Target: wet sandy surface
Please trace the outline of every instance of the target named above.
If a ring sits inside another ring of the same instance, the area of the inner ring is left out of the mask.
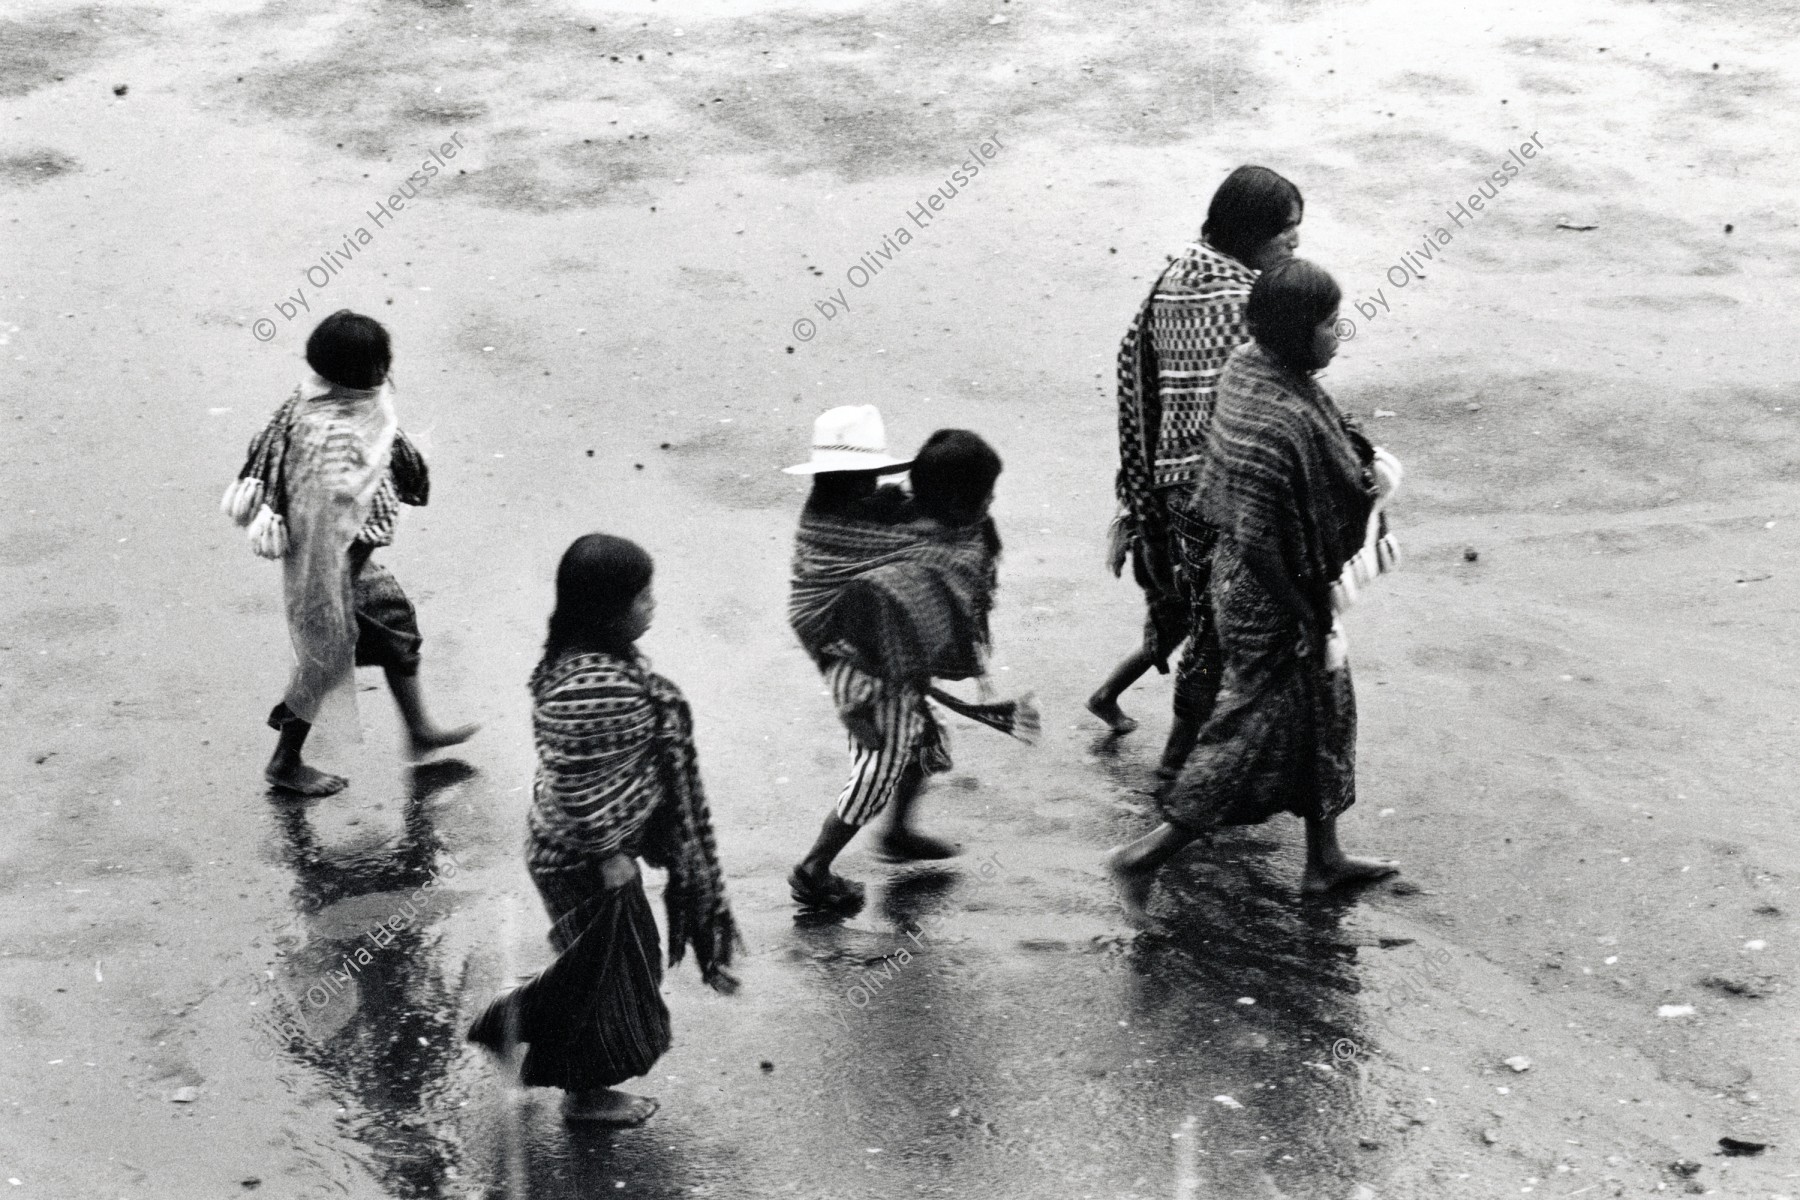
[[[507,5],[15,5],[0,27],[0,310],[5,830],[0,845],[0,1187],[23,1197],[358,1196],[1421,1197],[1800,1194],[1793,980],[1794,421],[1796,13],[1788,6],[1578,2],[1464,10],[1407,3],[1109,7],[1076,3]],[[1337,902],[1299,899],[1300,831],[1284,819],[1190,851],[1157,893],[1168,936],[1129,939],[1096,866],[1103,848],[1146,828],[1169,688],[1154,677],[1126,697],[1144,730],[1107,740],[1079,702],[1137,635],[1137,594],[1100,570],[1113,466],[1112,354],[1131,312],[1228,167],[1250,159],[1281,169],[1307,194],[1302,251],[1335,271],[1358,329],[1325,382],[1410,468],[1397,519],[1409,564],[1353,615],[1363,786],[1345,840],[1404,860],[1406,883]],[[596,527],[638,538],[659,557],[659,618],[645,648],[690,697],[735,903],[751,946],[742,995],[715,997],[687,964],[669,973],[677,1043],[644,1086],[664,1107],[642,1131],[566,1131],[551,1093],[509,1093],[460,1032],[497,985],[544,963],[544,920],[520,857],[530,752],[525,691],[561,547]],[[902,446],[947,423],[981,430],[1008,460],[997,513],[1008,542],[997,636],[1007,686],[1038,691],[1047,735],[1035,751],[957,724],[957,768],[926,800],[932,825],[968,848],[947,871],[895,871],[854,848],[844,869],[873,884],[870,909],[841,927],[796,924],[783,880],[838,786],[845,756],[825,697],[782,621],[798,459],[818,409],[872,400]],[[402,421],[430,455],[437,486],[384,556],[421,608],[430,692],[446,717],[487,723],[461,759],[405,773],[377,675],[364,681],[365,741],[320,742],[351,790],[318,803],[271,803],[258,779],[286,661],[276,578],[214,507],[250,436],[295,380],[305,332],[340,305],[375,313],[393,328]],[[1480,212],[1445,215],[1535,132],[1543,148]],[[907,217],[986,138],[999,153],[927,221]],[[369,212],[447,141],[458,151],[401,212]],[[1774,1144],[1755,1158],[1719,1155],[1720,1136]],[[302,1035],[270,1036],[268,1013],[306,1016]]]

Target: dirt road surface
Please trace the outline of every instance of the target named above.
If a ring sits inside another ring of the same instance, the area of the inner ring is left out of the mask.
[[[0,1194],[20,1197],[1319,1197],[1800,1195],[1793,816],[1800,391],[1793,371],[1800,16],[1785,4],[1297,2],[590,3],[14,4],[0,20],[0,587],[0,797]],[[1125,699],[1145,728],[1109,741],[1080,701],[1138,635],[1139,596],[1101,569],[1114,466],[1113,353],[1151,278],[1195,232],[1216,182],[1245,160],[1275,166],[1306,193],[1301,251],[1337,274],[1355,330],[1324,382],[1410,469],[1395,520],[1409,560],[1350,620],[1361,710],[1361,793],[1345,841],[1404,860],[1404,882],[1337,902],[1299,899],[1300,829],[1286,818],[1193,849],[1157,892],[1170,935],[1130,939],[1096,863],[1103,848],[1146,829],[1169,686],[1154,675]],[[545,962],[544,919],[520,856],[531,757],[526,691],[561,547],[594,528],[634,536],[658,556],[659,617],[644,647],[691,698],[733,896],[750,944],[741,996],[713,996],[686,963],[668,977],[677,1045],[643,1084],[663,1110],[637,1132],[565,1131],[551,1092],[510,1092],[461,1031],[498,985]],[[946,424],[978,429],[1005,455],[999,678],[1041,698],[1047,737],[1035,751],[959,723],[956,768],[925,801],[930,824],[968,848],[945,872],[895,871],[854,848],[843,869],[872,883],[871,907],[847,925],[796,925],[784,882],[845,770],[841,731],[783,620],[787,559],[812,416],[842,402],[877,402],[901,447]],[[391,326],[402,420],[432,460],[435,493],[384,556],[421,608],[429,690],[444,717],[486,722],[460,759],[406,772],[379,676],[364,680],[365,740],[319,744],[351,789],[317,803],[272,802],[259,777],[287,661],[277,578],[215,507],[251,435],[301,375],[303,338],[322,314],[348,305]],[[407,903],[418,914],[381,946],[366,935]],[[1722,1136],[1770,1148],[1725,1156]]]

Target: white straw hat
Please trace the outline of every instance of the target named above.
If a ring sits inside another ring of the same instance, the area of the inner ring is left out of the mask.
[[[912,460],[894,458],[888,452],[884,426],[878,409],[871,404],[834,407],[815,419],[811,461],[782,469],[788,474],[807,475],[828,472],[866,471],[886,468],[897,471],[909,466]]]

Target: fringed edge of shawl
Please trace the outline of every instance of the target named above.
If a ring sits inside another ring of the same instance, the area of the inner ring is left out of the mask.
[[[247,534],[253,553],[265,559],[278,560],[286,557],[290,548],[286,520],[265,503],[250,524]]]
[[[220,502],[221,511],[241,527],[249,524],[264,500],[265,492],[263,481],[255,476],[243,475],[226,488]]]

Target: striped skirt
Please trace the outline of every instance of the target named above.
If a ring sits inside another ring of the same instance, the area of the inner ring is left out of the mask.
[[[609,891],[602,884],[599,862],[535,842],[527,864],[553,922],[549,938],[559,957],[531,981],[496,998],[470,1028],[469,1039],[504,1055],[512,1045],[527,1045],[519,1079],[527,1086],[551,1086],[574,1092],[606,1088],[646,1073],[671,1045],[670,1017],[660,994],[662,972],[657,929],[641,878]]]

